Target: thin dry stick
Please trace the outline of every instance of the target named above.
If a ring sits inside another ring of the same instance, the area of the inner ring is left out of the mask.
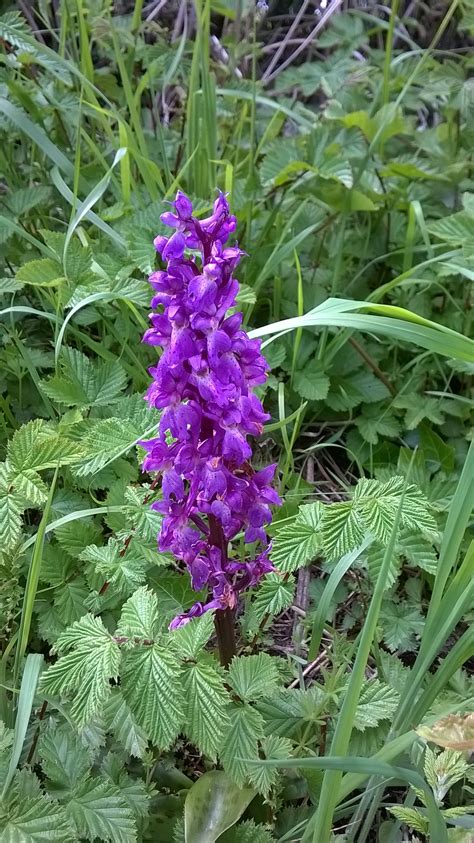
[[[306,9],[309,4],[310,0],[304,0],[302,5],[286,35],[280,43],[280,45],[277,51],[263,75],[263,80],[266,80],[270,76],[272,71],[276,65],[282,53],[287,45],[306,10]]]
[[[340,6],[343,0],[333,0],[333,3],[324,12],[316,25],[308,36],[304,40],[298,48],[278,67],[269,75],[264,74],[263,79],[266,83],[271,81],[281,72],[288,67],[307,46],[309,46],[318,33],[337,10]]]

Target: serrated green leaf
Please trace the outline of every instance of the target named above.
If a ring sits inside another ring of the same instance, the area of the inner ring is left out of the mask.
[[[147,745],[147,737],[145,732],[138,724],[123,696],[122,692],[120,688],[114,688],[111,693],[102,710],[102,714],[107,730],[112,732],[118,741],[130,755],[139,758],[143,758]]]
[[[311,525],[298,520],[278,530],[272,542],[271,559],[276,568],[283,573],[294,571],[305,565],[316,556],[321,547],[321,533]]]
[[[323,551],[328,559],[338,559],[357,547],[362,543],[366,527],[350,501],[333,504],[325,508],[322,520]]]
[[[132,550],[128,546],[123,553],[123,548],[115,538],[110,537],[106,546],[91,545],[85,548],[80,555],[80,559],[90,562],[97,573],[122,593],[129,594],[143,583],[146,577],[146,571],[148,567],[142,560],[134,558]]]
[[[83,550],[89,545],[97,543],[102,535],[100,527],[95,520],[84,518],[63,525],[55,529],[54,534],[61,547],[74,557],[78,557]]]
[[[264,723],[261,714],[248,704],[246,703],[241,705],[233,704],[229,712],[229,716],[232,728],[227,731],[219,755],[224,768],[239,786],[243,786],[249,779],[249,764],[245,759],[258,760],[258,741],[264,737]]]
[[[400,697],[399,693],[388,685],[382,683],[377,679],[369,682],[363,687],[356,710],[353,724],[356,729],[363,731],[367,728],[377,726],[380,721],[390,719],[397,707]]]
[[[229,695],[225,688],[223,679],[219,672],[211,665],[198,663],[183,665],[182,677],[184,706],[184,730],[188,738],[206,755],[215,760],[225,732],[231,727],[227,715],[227,710],[230,699]]]
[[[62,806],[46,797],[41,791],[38,780],[32,773],[25,769],[17,773],[8,796],[8,801],[0,819],[0,843],[44,843],[44,841],[63,841],[71,839],[72,829]]]
[[[83,442],[84,458],[75,468],[75,474],[79,477],[95,474],[108,464],[130,450],[145,431],[137,429],[130,421],[112,417],[107,419],[100,420],[95,423],[87,434]]]
[[[452,245],[467,244],[471,241],[471,248],[474,249],[474,224],[472,219],[466,211],[461,211],[432,222],[428,223],[427,228],[430,234]]]
[[[250,779],[257,790],[267,797],[271,789],[275,784],[278,778],[278,769],[261,765],[256,761],[249,765]],[[262,739],[261,744],[261,750],[264,759],[273,759],[277,760],[284,759],[291,757],[293,748],[292,742],[287,738],[271,735]]]
[[[85,724],[91,721],[100,711],[110,692],[110,679],[118,679],[121,654],[119,648],[105,628],[101,620],[89,614],[82,618],[60,635],[55,645],[55,651],[61,655],[55,664],[51,665],[43,675],[41,681],[43,689],[52,694],[72,694],[71,714],[79,724]]]
[[[372,544],[367,553],[367,567],[371,583],[375,585],[377,581],[381,569],[385,554],[385,549],[383,546]],[[397,580],[400,570],[400,554],[396,551],[393,555],[384,588],[388,589]]]
[[[168,650],[156,644],[134,649],[125,653],[121,675],[123,695],[137,721],[158,748],[167,748],[176,737],[183,724],[184,712],[181,696],[180,665]]]
[[[127,378],[124,370],[118,361],[105,362],[92,360],[77,350],[69,347],[64,347],[61,353],[60,362],[61,374],[41,382],[42,389],[52,400],[71,406],[102,406],[111,403],[125,387]]]
[[[309,400],[323,400],[327,397],[330,385],[329,377],[321,370],[311,366],[307,366],[303,371],[296,372],[294,379],[294,387],[300,396]]]
[[[294,582],[291,580],[285,582],[279,574],[275,573],[271,573],[263,577],[261,581],[253,603],[256,620],[261,623],[266,615],[276,615],[291,604],[294,594]]]
[[[180,658],[194,660],[205,646],[214,633],[214,617],[212,612],[206,612],[199,618],[192,619],[187,623],[172,632],[171,642]]]
[[[48,781],[48,789],[50,793],[54,792],[58,796],[63,795],[65,791],[71,791],[81,779],[85,777],[91,765],[91,757],[88,750],[82,746],[80,739],[72,733],[69,727],[56,728],[50,727],[41,735],[38,745],[38,751],[41,762],[42,770]]]
[[[270,831],[260,824],[256,824],[253,820],[247,820],[231,828],[219,839],[219,843],[274,843],[274,839]]]
[[[391,814],[397,818],[401,822],[406,825],[411,829],[426,835],[429,833],[429,823],[427,817],[423,815],[420,811],[415,808],[410,808],[403,806],[393,806],[388,808]]]
[[[35,419],[22,426],[14,435],[8,444],[8,459],[14,471],[28,478],[28,472],[45,470],[63,464],[70,464],[78,460],[81,449],[79,444],[68,439],[66,435],[62,435],[54,426],[42,419]]]
[[[66,813],[74,824],[78,835],[86,840],[93,841],[97,838],[112,843],[136,843],[137,839],[135,822],[132,813],[129,808],[125,806],[117,788],[102,781],[90,778],[78,786],[71,799],[65,806]]]
[[[158,603],[156,594],[144,586],[135,591],[133,595],[129,598],[123,606],[121,615],[116,632],[117,637],[123,636],[126,638],[153,641],[159,626]]]
[[[19,282],[40,287],[49,287],[58,285],[64,278],[64,272],[60,263],[49,258],[42,258],[44,259],[32,260],[22,265],[18,270],[15,277]]]
[[[388,647],[392,652],[399,651],[409,651],[414,649],[415,641],[421,634],[424,624],[424,619],[419,610],[411,605],[406,600],[396,604],[393,600],[386,600],[382,605],[380,616],[380,622],[383,628],[383,637]]]
[[[234,657],[230,666],[228,674],[228,681],[240,699],[246,702],[254,701],[273,692],[280,681],[278,667],[274,658],[266,653],[260,653],[256,655]]]

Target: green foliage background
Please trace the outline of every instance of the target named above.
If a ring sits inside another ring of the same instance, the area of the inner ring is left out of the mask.
[[[293,57],[290,26],[305,40],[308,23],[299,6],[203,2],[178,4],[177,15],[142,2],[115,4],[106,0],[41,0],[34,4],[2,3],[0,70],[0,444],[0,842],[33,843],[40,840],[196,843],[213,840],[207,804],[220,816],[223,843],[401,840],[405,827],[438,843],[472,839],[472,773],[465,756],[473,694],[468,669],[472,657],[473,553],[468,534],[473,500],[471,286],[474,275],[474,93],[471,51],[474,17],[473,0],[441,2],[427,24],[422,4],[392,1],[388,14],[373,4],[331,3],[310,48]],[[228,192],[246,258],[238,269],[246,328],[263,338],[271,372],[262,396],[272,417],[256,450],[256,465],[277,459],[283,504],[271,526],[275,569],[247,599],[238,620],[239,654],[226,671],[217,663],[212,616],[206,616],[170,634],[167,624],[197,599],[175,561],[155,548],[161,518],[149,506],[161,494],[154,478],[141,474],[139,440],[152,436],[160,417],[142,399],[156,353],[140,341],[147,324],[149,293],[146,277],[157,263],[152,239],[163,230],[158,216],[179,187],[192,197],[198,213],[206,213],[218,187]],[[414,729],[454,715],[462,737],[433,750]],[[213,769],[223,771],[208,800],[196,796],[195,783]],[[242,805],[232,818],[218,801],[221,786],[225,803]],[[385,795],[381,777],[396,781]]]

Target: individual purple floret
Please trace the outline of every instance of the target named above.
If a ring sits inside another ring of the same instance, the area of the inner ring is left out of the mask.
[[[167,268],[153,273],[149,279],[155,293],[152,300],[151,328],[144,334],[144,341],[164,349],[158,364],[150,369],[153,380],[145,397],[152,406],[163,409],[157,438],[141,443],[148,453],[142,465],[146,471],[162,473],[162,500],[152,505],[164,515],[159,538],[160,551],[170,551],[187,565],[194,590],[208,589],[210,601],[196,604],[185,614],[173,619],[172,629],[209,610],[234,609],[239,592],[254,586],[263,575],[272,570],[265,526],[272,520],[270,505],[282,503],[272,484],[276,464],[256,472],[249,463],[253,453],[247,437],[259,435],[268,417],[253,389],[266,381],[268,366],[260,351],[260,340],[251,340],[242,328],[242,313],[227,314],[235,305],[239,286],[232,274],[243,253],[237,246],[224,246],[228,238],[236,229],[236,218],[230,214],[225,194],[220,193],[210,217],[201,220],[192,215],[192,202],[179,191],[172,208],[161,216],[162,222],[175,230],[170,237],[159,236],[153,241]],[[229,555],[229,542],[242,532],[247,543],[261,542],[263,549],[256,558],[244,562]]]

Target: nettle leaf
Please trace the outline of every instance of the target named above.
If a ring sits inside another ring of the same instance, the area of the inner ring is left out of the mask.
[[[81,725],[91,721],[100,711],[102,706],[110,694],[110,679],[118,680],[121,655],[119,648],[98,617],[87,614],[59,636],[52,651],[61,655],[56,663],[48,668],[41,678],[41,684],[44,691],[53,694],[72,694],[71,714]]]
[[[355,487],[351,501],[329,505],[324,508],[321,524],[324,552],[329,559],[336,559],[356,548],[361,542],[365,533],[369,532],[383,545],[388,543],[398,510],[400,502],[403,498],[400,520],[402,527],[419,531],[421,529],[430,534],[435,533],[437,528],[436,521],[431,513],[428,498],[412,483],[405,488],[405,478],[396,475],[384,483],[378,480],[361,479]]]
[[[268,573],[261,581],[253,603],[255,617],[258,623],[262,622],[266,615],[276,615],[289,606],[293,600],[295,585],[293,580],[285,581],[278,573]]]
[[[229,718],[233,728],[228,729],[219,753],[221,762],[224,768],[239,786],[243,786],[250,778],[248,759],[252,761],[259,760],[258,743],[264,736],[264,722],[261,714],[249,704],[245,703],[241,705],[233,704],[229,712]]]
[[[184,731],[188,738],[206,755],[215,760],[224,735],[230,726],[227,715],[227,710],[230,699],[229,695],[225,688],[222,676],[211,664],[197,663],[184,665],[182,674],[184,709]]]
[[[44,843],[44,841],[57,841],[71,840],[72,830],[70,823],[62,806],[45,796],[40,787],[38,779],[31,772],[24,769],[16,774],[14,781],[8,795],[0,817],[0,840],[4,843]]]
[[[61,353],[60,362],[61,374],[41,382],[42,388],[51,400],[71,406],[102,406],[110,404],[126,386],[127,377],[125,371],[117,361],[107,362],[92,360],[74,348],[64,347]]]
[[[404,556],[409,563],[418,567],[433,575],[436,575],[438,564],[438,557],[432,545],[417,532],[404,531],[399,540],[397,545],[397,549],[400,554]]]
[[[113,688],[111,693],[102,710],[102,714],[106,727],[107,731],[112,732],[117,740],[130,755],[139,758],[143,758],[147,747],[147,737],[145,732],[138,724],[123,696],[122,692],[120,688]]]
[[[410,808],[403,806],[393,806],[388,808],[391,814],[396,817],[399,821],[413,830],[419,832],[424,835],[428,835],[429,831],[429,823],[428,818],[415,808]]]
[[[351,502],[336,503],[326,507],[323,515],[322,522],[323,549],[327,559],[338,559],[360,545],[364,537],[365,531],[365,525]]]
[[[137,721],[157,747],[164,749],[168,747],[176,737],[183,723],[184,713],[184,704],[182,699],[181,666],[168,649],[155,644],[134,649],[125,653],[121,677],[123,695]]]
[[[116,632],[117,637],[123,636],[126,638],[152,641],[157,633],[160,625],[158,611],[158,603],[156,594],[150,590],[145,585],[137,590],[126,602],[123,607],[119,623]]]
[[[133,553],[127,549],[123,553],[123,546],[120,546],[116,539],[111,536],[106,546],[91,545],[85,548],[79,558],[92,564],[96,572],[102,575],[106,581],[113,585],[123,593],[129,594],[144,582],[148,566],[142,560],[133,558]]]
[[[369,727],[374,727],[378,725],[380,721],[390,719],[397,707],[400,697],[399,693],[391,687],[383,683],[376,679],[366,683],[362,690],[357,707],[354,719],[354,727],[362,732]]]
[[[87,433],[83,443],[85,455],[83,460],[75,469],[76,476],[80,477],[95,474],[110,463],[133,448],[143,431],[138,430],[130,421],[112,417],[95,422]]]
[[[317,362],[316,362],[295,373],[294,380],[294,387],[300,396],[309,400],[324,400],[328,394],[330,385],[330,381],[327,375],[321,369]]]
[[[135,821],[131,810],[126,806],[116,786],[95,779],[89,778],[78,786],[71,799],[65,806],[66,813],[74,824],[77,833],[80,837],[93,842],[97,838],[114,843],[136,843],[137,839]]]
[[[398,651],[412,651],[415,647],[415,641],[421,634],[424,624],[424,619],[419,610],[407,601],[396,602],[392,599],[383,602],[380,614],[380,620],[383,630],[383,638],[388,648],[393,652]]]
[[[9,550],[16,544],[20,537],[22,528],[22,515],[27,503],[23,494],[17,491],[10,481],[10,469],[5,463],[0,465],[0,541],[3,552]]]
[[[267,796],[272,788],[276,783],[280,771],[276,768],[259,765],[258,760],[249,765],[249,773],[251,781],[260,793]],[[262,739],[261,744],[261,751],[264,759],[282,760],[291,757],[293,748],[292,742],[286,738],[271,735]]]
[[[266,653],[260,653],[256,655],[234,657],[230,666],[228,674],[228,681],[240,699],[246,702],[254,701],[271,693],[280,683],[280,677],[276,660]]]
[[[367,567],[370,579],[373,584],[377,582],[384,559],[386,548],[372,544],[367,551]],[[400,571],[400,554],[396,551],[392,556],[385,583],[385,588],[389,588],[395,582],[399,575]]]
[[[102,535],[100,527],[97,522],[89,518],[82,519],[67,523],[57,528],[54,532],[56,538],[61,547],[73,557],[78,557],[83,550],[89,545],[96,543]]]
[[[44,287],[56,286],[64,280],[64,271],[62,266],[59,262],[49,258],[42,258],[24,263],[17,271],[15,276],[18,281],[35,286]]]
[[[81,740],[67,727],[56,728],[51,727],[42,733],[38,745],[38,749],[42,770],[48,780],[48,791],[59,795],[65,791],[71,791],[81,779],[85,777],[91,765],[91,757],[89,751],[81,744]]]
[[[52,424],[41,419],[35,419],[22,426],[14,435],[8,445],[8,459],[13,471],[27,478],[32,476],[29,472],[36,472],[62,465],[74,463],[79,459],[81,451],[80,445],[59,432]]]
[[[214,633],[214,616],[212,612],[206,612],[199,618],[191,619],[189,622],[175,630],[171,634],[171,642],[179,657],[183,659],[187,659],[192,660],[196,659]]]
[[[272,542],[271,559],[275,566],[282,572],[291,572],[311,561],[317,554],[321,547],[321,535],[319,529],[323,511],[323,505],[317,502],[312,504],[302,506],[294,523],[288,525],[278,530]]]
[[[253,820],[247,820],[231,828],[219,838],[219,843],[274,843],[274,838],[269,830],[260,824],[256,824]]]

